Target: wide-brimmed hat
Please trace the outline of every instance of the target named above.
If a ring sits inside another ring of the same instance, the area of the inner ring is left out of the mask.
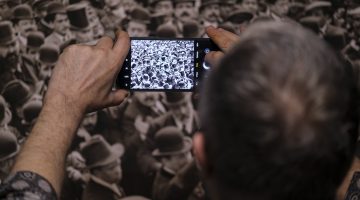
[[[111,145],[100,135],[94,135],[91,139],[80,145],[80,151],[86,162],[85,161],[87,168],[91,169],[93,168],[105,166],[112,163],[118,159],[123,155],[124,151],[124,146],[118,143],[113,145]]]
[[[1,128],[0,129],[0,162],[4,161],[13,157],[17,155],[20,150],[20,146],[19,145],[16,137],[14,133],[10,131],[10,129],[3,127]]]
[[[184,136],[184,135],[177,127],[169,126],[159,130],[155,135],[155,144],[157,148],[152,152],[152,155],[156,157],[167,156],[176,155],[180,154],[185,153],[191,150],[192,146],[192,142],[190,138]]]
[[[309,5],[305,7],[305,12],[308,13],[316,9],[323,9],[327,11],[331,8],[332,5],[331,2],[327,1],[315,1],[309,4]]]
[[[15,34],[12,23],[9,21],[0,21],[0,45],[6,45],[11,43],[15,41],[16,39]]]
[[[177,34],[177,31],[175,26],[171,24],[163,24],[159,26],[156,31],[156,35],[157,37],[168,38],[175,38]]]
[[[0,95],[0,126],[3,126],[7,124],[11,121],[12,117],[12,114],[4,98]]]

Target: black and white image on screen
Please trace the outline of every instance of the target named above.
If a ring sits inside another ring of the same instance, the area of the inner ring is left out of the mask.
[[[131,43],[131,89],[168,89],[189,90],[194,87],[194,41],[186,40],[177,41],[163,40],[133,40]]]

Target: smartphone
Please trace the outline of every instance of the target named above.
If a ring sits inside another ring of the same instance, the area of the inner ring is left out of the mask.
[[[131,44],[130,51],[126,58],[122,68],[118,75],[116,82],[116,88],[134,91],[195,91],[199,86],[202,80],[211,66],[204,61],[205,55],[211,51],[217,51],[220,49],[210,39],[200,38],[188,39],[178,38],[174,39],[156,38],[131,38]]]

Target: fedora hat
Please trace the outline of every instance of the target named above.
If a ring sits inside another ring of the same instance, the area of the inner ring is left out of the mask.
[[[22,122],[24,124],[32,124],[38,117],[43,106],[42,97],[38,95],[34,95],[38,97],[34,98],[36,97],[30,99],[23,107],[23,116],[24,118]]]
[[[150,24],[151,16],[150,14],[145,8],[141,7],[137,7],[133,9],[130,14],[130,21],[133,21],[146,24]]]
[[[156,157],[167,156],[176,155],[190,151],[192,147],[192,142],[190,138],[184,136],[184,135],[177,127],[169,126],[159,130],[155,135],[155,144],[157,148],[152,152],[152,155]]]
[[[246,21],[250,21],[254,18],[254,14],[250,11],[241,7],[239,7],[233,11],[229,13],[229,15],[225,21],[227,21],[238,24],[242,23]]]
[[[85,160],[86,166],[90,169],[98,167],[106,166],[106,165],[110,164],[118,159],[122,156],[124,152],[124,146],[118,143],[117,144],[111,145],[100,135],[94,135],[92,138],[80,145],[80,151]]]
[[[0,129],[0,162],[4,161],[17,155],[20,149],[17,139],[14,133],[10,131],[10,129],[3,127],[1,128]]]
[[[12,114],[4,98],[0,95],[0,126],[3,126],[7,124],[11,121],[12,117]]]

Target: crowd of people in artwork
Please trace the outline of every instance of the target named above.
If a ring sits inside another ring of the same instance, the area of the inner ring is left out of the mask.
[[[182,40],[178,41],[164,40],[157,40],[153,41],[149,40],[132,40],[131,63],[131,89],[186,89],[192,89],[194,86],[193,82],[194,76],[194,66],[190,63],[195,60],[194,49],[194,41]]]
[[[321,37],[350,63],[356,73],[360,73],[360,1],[350,0],[193,0],[0,0],[0,182],[6,178],[15,159],[38,117],[52,72],[62,51],[72,44],[95,44],[104,34],[113,37],[118,29],[126,30],[131,37],[201,38],[206,36],[205,27],[211,26],[224,29],[240,35],[250,24],[269,21],[286,21],[307,27]],[[206,190],[201,182],[192,153],[191,137],[201,128],[197,114],[198,94],[188,93],[135,92],[118,106],[87,114],[78,130],[76,137],[68,153],[66,171],[67,175],[61,195],[61,199],[71,200],[84,199],[121,199],[131,195],[136,199],[150,199],[157,200],[172,199],[206,199]],[[151,51],[164,51],[163,54],[147,52],[132,56],[137,59],[132,86],[159,89],[163,88],[167,89],[190,88],[194,74],[186,42],[178,42],[173,55],[168,55],[172,50],[163,45],[151,48]],[[163,63],[169,63],[178,67],[169,66]],[[150,85],[150,79],[154,81],[155,85]],[[156,58],[152,55],[163,55]]]

